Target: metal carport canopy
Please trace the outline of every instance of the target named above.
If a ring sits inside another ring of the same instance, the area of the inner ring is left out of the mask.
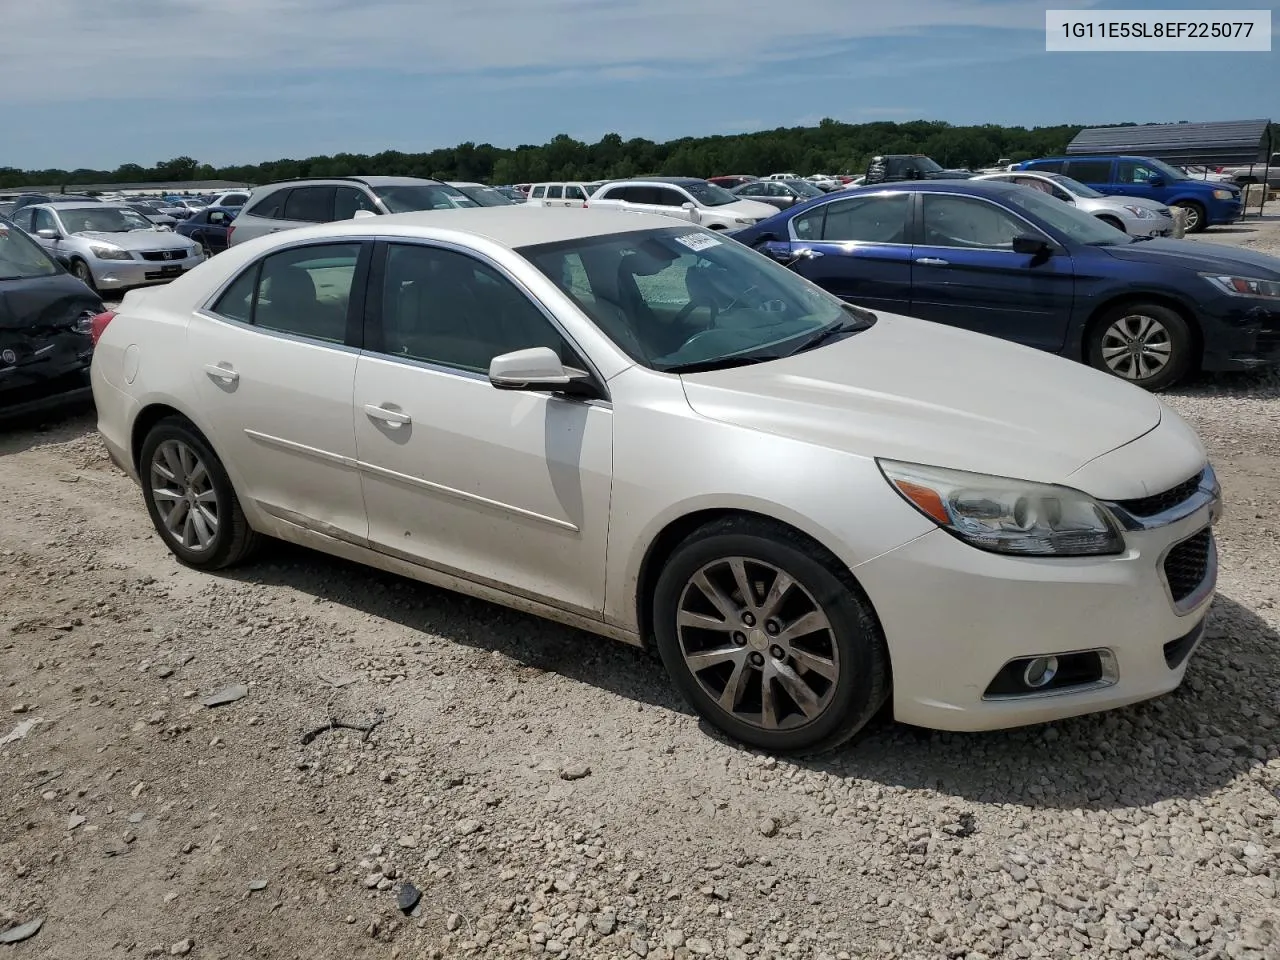
[[[1147,156],[1178,164],[1241,165],[1266,162],[1269,156],[1269,119],[1257,120],[1159,124],[1086,128],[1073,139],[1065,151],[1069,155],[1091,154]]]

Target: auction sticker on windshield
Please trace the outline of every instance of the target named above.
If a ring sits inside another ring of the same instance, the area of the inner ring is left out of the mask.
[[[720,240],[706,233],[692,233],[686,235],[672,238],[677,242],[696,252],[721,244]]]

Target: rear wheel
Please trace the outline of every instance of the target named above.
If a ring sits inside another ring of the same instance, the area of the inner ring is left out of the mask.
[[[1200,204],[1192,201],[1186,201],[1172,205],[1185,210],[1185,232],[1190,233],[1203,231],[1207,226],[1205,210]]]
[[[184,564],[203,569],[219,569],[241,562],[257,544],[257,536],[248,524],[225,469],[207,442],[188,421],[173,416],[159,421],[147,434],[140,452],[139,470],[148,512],[158,533],[173,554]]]
[[[697,531],[676,549],[659,576],[653,609],[658,651],[677,688],[704,719],[738,741],[775,752],[811,752],[835,747],[855,734],[876,712],[889,694],[888,654],[869,603],[841,580],[835,559],[822,556],[813,545],[790,529],[757,520],[737,518],[715,522]]]
[[[1149,303],[1132,303],[1111,310],[1093,326],[1089,342],[1089,361],[1092,366],[1149,390],[1159,390],[1171,386],[1188,373],[1194,360],[1194,342],[1186,321],[1175,311],[1162,305]]]

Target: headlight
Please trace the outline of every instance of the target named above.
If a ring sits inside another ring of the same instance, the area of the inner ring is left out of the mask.
[[[1229,200],[1237,197],[1237,195],[1234,191],[1223,189],[1215,189],[1212,194],[1215,199],[1222,200]]]
[[[1091,556],[1123,553],[1124,541],[1115,522],[1094,498],[1071,488],[880,459],[879,466],[890,483],[905,500],[944,529],[973,546],[991,552],[1029,556]]]
[[[90,245],[90,251],[96,258],[106,260],[131,260],[132,256],[129,251],[116,247]]]
[[[738,224],[747,225],[753,225],[758,221],[754,218],[735,217],[734,222]]]
[[[1152,218],[1156,215],[1150,209],[1135,205],[1124,205],[1124,209],[1128,211],[1138,218],[1143,219]]]
[[[1228,295],[1258,297],[1272,299],[1280,299],[1280,281],[1245,277],[1205,274],[1200,274]]]

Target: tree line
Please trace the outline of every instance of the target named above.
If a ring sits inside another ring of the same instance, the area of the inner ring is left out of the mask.
[[[387,151],[371,155],[349,153],[217,167],[183,156],[146,167],[130,163],[111,170],[25,170],[0,166],[0,188],[58,184],[123,183],[222,179],[253,184],[302,177],[361,175],[398,175],[501,184],[554,180],[601,180],[646,175],[710,176],[729,173],[763,175],[775,172],[861,174],[872,156],[887,153],[924,153],[947,167],[980,167],[1005,157],[1015,161],[1061,152],[1082,127],[1077,124],[1029,128],[993,125],[955,126],[942,121],[880,122],[853,125],[826,118],[818,124],[733,135],[681,138],[660,143],[608,133],[595,143],[585,143],[562,134],[541,145],[522,145],[512,148],[470,142],[422,153]]]

